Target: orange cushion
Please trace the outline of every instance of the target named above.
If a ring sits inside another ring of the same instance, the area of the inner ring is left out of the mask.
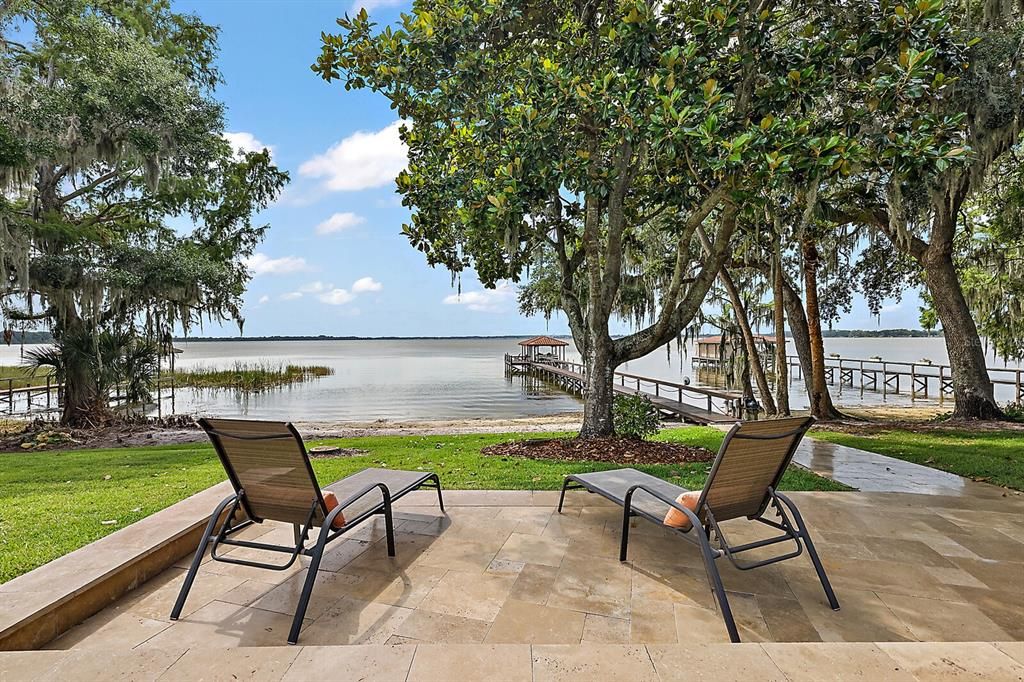
[[[322,494],[326,508],[328,514],[338,506],[339,502],[334,492],[323,490]],[[338,529],[342,528],[345,524],[344,513],[339,513],[335,518],[331,527]]]
[[[664,525],[685,530],[689,529],[692,525],[688,517],[683,513],[673,507],[670,507],[663,521]],[[691,491],[679,495],[675,500],[679,505],[692,511],[696,512],[697,504],[700,498],[701,491]]]

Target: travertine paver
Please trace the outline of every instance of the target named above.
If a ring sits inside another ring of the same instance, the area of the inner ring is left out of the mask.
[[[487,644],[472,646],[465,645],[459,646],[420,645],[416,647],[416,652],[407,682],[435,682],[439,680],[486,680],[490,682],[530,682],[534,679],[532,670],[531,647],[526,645]]]
[[[294,647],[279,646],[274,647],[216,648],[197,647],[188,650],[174,661],[159,678],[163,682],[197,682],[225,677],[224,672],[230,670],[234,680],[280,680],[294,663],[301,650]],[[140,650],[141,653],[160,650]]]
[[[406,680],[416,647],[359,645],[357,646],[303,647],[288,670],[283,679],[289,682],[306,682],[312,680],[358,680],[362,682],[402,682]]]
[[[763,644],[763,648],[786,677],[793,682],[845,682],[849,680],[884,680],[888,682],[915,682],[915,678],[897,662],[873,643],[833,643],[826,646],[810,644]]]
[[[493,495],[475,492],[448,492],[449,515],[438,512],[435,498],[414,493],[396,509],[397,557],[388,558],[380,522],[371,524],[329,554],[316,585],[300,644],[321,646],[394,644],[707,645],[729,641],[695,549],[645,520],[635,522],[629,562],[618,562],[619,509],[595,496],[571,493],[560,516],[540,493],[504,491]],[[1020,641],[1024,635],[1024,544],[1024,498],[855,493],[793,493],[819,543],[822,556],[843,608],[837,613],[830,609],[806,557],[744,573],[720,561],[723,578],[744,642]],[[50,644],[56,649],[151,648],[168,651],[205,647],[283,646],[306,568],[303,564],[282,574],[204,562],[182,619],[172,623],[167,617],[184,574],[174,567]],[[733,521],[725,529],[739,541],[755,538],[753,524]],[[263,537],[290,536],[290,527],[267,523]],[[995,517],[992,529],[980,525],[987,513]]]
[[[961,643],[953,647],[943,643],[880,643],[878,647],[892,658],[921,682],[944,682],[952,680],[973,680],[991,682],[1019,682],[1024,679],[1024,667],[1009,656],[1003,654],[991,644],[982,642]]]
[[[583,645],[575,646],[541,645],[533,647],[533,682],[576,682],[580,680],[629,680],[639,682],[658,682],[659,678],[649,654],[644,646],[611,645]]]
[[[707,645],[671,646],[648,645],[648,651],[661,680],[688,680],[695,682],[784,682],[786,678],[764,650],[760,646],[738,647],[727,644],[711,644]]]

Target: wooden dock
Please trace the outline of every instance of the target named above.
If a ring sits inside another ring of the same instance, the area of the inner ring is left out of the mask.
[[[825,362],[826,383],[841,387],[847,386],[884,394],[906,395],[913,399],[937,399],[941,402],[952,393],[951,366],[942,364],[836,357],[826,357]],[[993,385],[1012,387],[1016,402],[1024,402],[1024,368],[987,367]],[[713,371],[721,371],[720,363],[713,358],[693,357],[692,364],[695,368]],[[794,371],[789,372],[789,380],[800,379],[802,370],[798,356],[790,355],[787,363]]]
[[[645,395],[664,416],[696,424],[734,423],[739,417],[737,411],[742,409],[742,395],[737,392],[686,385],[627,373],[615,372],[615,392],[624,395]],[[538,360],[522,356],[505,355],[506,371],[510,374],[530,374],[555,384],[571,393],[583,395],[586,388],[586,376],[584,366],[578,363],[546,359]],[[706,401],[706,409],[683,401],[684,394],[698,396]],[[724,402],[722,407],[716,406],[715,399]]]

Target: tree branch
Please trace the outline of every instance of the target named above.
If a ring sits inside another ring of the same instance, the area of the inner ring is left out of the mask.
[[[67,203],[82,195],[91,191],[100,185],[115,177],[119,174],[119,170],[115,169],[101,175],[91,182],[83,186],[64,196],[59,198],[59,203],[62,205]]]

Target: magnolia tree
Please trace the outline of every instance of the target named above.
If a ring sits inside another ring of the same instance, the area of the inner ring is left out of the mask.
[[[925,62],[901,63],[901,48],[916,28],[886,21],[878,3],[772,2],[417,0],[398,28],[377,29],[365,12],[338,20],[341,33],[323,36],[323,51],[313,69],[325,79],[383,93],[406,124],[402,131],[410,162],[396,182],[413,214],[403,231],[431,264],[459,273],[471,267],[487,287],[507,278],[518,282],[539,258],[547,278],[536,297],[538,307],[563,310],[588,370],[583,437],[612,434],[613,372],[620,363],[643,356],[674,339],[691,323],[728,257],[739,219],[754,209],[762,186],[846,174],[878,149],[853,136],[872,114],[868,102],[914,114],[919,82],[932,80]],[[637,324],[635,333],[612,339],[608,321],[624,313]],[[933,135],[931,123],[919,119],[919,135]],[[914,16],[938,11],[928,5]]]
[[[210,93],[219,78],[213,66],[216,31],[196,18],[173,13],[159,0],[120,3],[73,0],[59,3],[9,1],[0,12],[3,51],[0,55],[0,218],[0,311],[8,323],[47,325],[54,334],[56,352],[38,355],[39,361],[55,365],[63,385],[63,423],[86,426],[108,418],[111,344],[123,346],[120,357],[137,357],[134,331],[148,338],[166,337],[177,326],[189,327],[205,318],[241,320],[241,300],[249,275],[243,263],[267,228],[253,224],[252,215],[272,200],[288,177],[273,166],[267,152],[238,155],[223,138],[223,110]]]
[[[953,416],[961,419],[996,418],[1001,416],[986,367],[985,350],[973,312],[979,314],[982,328],[1000,327],[987,316],[1002,309],[994,299],[999,288],[992,286],[986,294],[978,291],[978,279],[957,256],[962,244],[971,240],[979,223],[967,215],[1000,173],[1005,175],[1024,123],[1024,10],[1019,0],[956,3],[950,16],[934,27],[964,43],[964,48],[940,42],[935,50],[907,51],[907,60],[927,60],[934,65],[936,85],[945,82],[941,96],[934,99],[933,117],[956,122],[963,143],[949,150],[931,169],[903,168],[888,173],[868,172],[860,174],[851,196],[840,198],[836,206],[846,205],[841,220],[871,225],[900,255],[914,263],[926,288],[929,313],[943,328],[949,358],[955,406]],[[915,11],[901,7],[896,21],[910,21]],[[938,5],[940,0],[927,0],[927,4]],[[905,145],[911,149],[914,143],[907,138]]]

